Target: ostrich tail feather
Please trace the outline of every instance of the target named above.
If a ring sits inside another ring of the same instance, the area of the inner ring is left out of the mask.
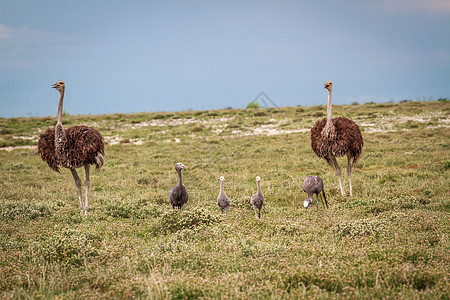
[[[96,169],[98,170],[102,168],[100,167],[102,167],[104,163],[104,159],[103,155],[99,152],[98,151],[96,158],[95,156],[96,162]]]

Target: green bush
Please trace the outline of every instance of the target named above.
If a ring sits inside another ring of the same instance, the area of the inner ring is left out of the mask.
[[[395,182],[397,181],[395,177],[393,176],[395,175],[389,174],[385,174],[385,176],[384,174],[380,180],[379,179],[379,184],[383,184],[387,182]]]
[[[446,170],[450,169],[450,161],[445,161],[444,164],[444,170]]]
[[[98,249],[94,245],[102,240],[93,236],[89,237],[85,234],[71,229],[67,229],[60,232],[55,232],[48,238],[39,245],[39,250],[47,262],[52,263],[56,262],[65,265],[80,266],[84,264],[85,260],[89,260],[99,255]]]
[[[5,220],[11,221],[17,219],[35,219],[39,217],[45,217],[51,215],[53,212],[53,207],[47,203],[41,202],[36,202],[23,201],[19,202],[8,202],[0,203],[0,216]]]
[[[279,224],[276,225],[274,230],[274,234],[284,234],[293,236],[297,235],[301,235],[305,230],[305,226],[299,223],[286,220],[286,222]]]
[[[204,294],[204,293],[200,288],[196,287],[192,287],[185,284],[179,283],[175,283],[169,290],[172,297],[172,299],[197,299],[205,295]]]
[[[334,235],[341,238],[346,237],[352,238],[366,236],[375,236],[382,235],[386,228],[387,224],[385,220],[377,219],[356,219],[358,220],[347,221],[343,221],[332,226],[331,231]]]
[[[221,218],[203,209],[199,208],[194,208],[193,210],[187,211],[170,210],[163,213],[159,222],[156,229],[159,229],[166,232],[175,232],[182,229],[188,228],[192,228],[197,226],[206,225],[210,225],[218,223]]]
[[[258,111],[254,113],[254,116],[257,117],[259,116],[260,117],[268,115],[263,111]]]
[[[161,212],[160,208],[156,205],[146,205],[143,201],[139,201],[139,203],[135,203],[130,201],[117,201],[106,204],[106,214],[112,217],[119,218],[124,218],[145,219],[151,217],[160,216]]]
[[[246,107],[246,109],[256,109],[260,108],[260,106],[258,102],[249,102]]]
[[[283,284],[286,290],[289,292],[293,289],[297,289],[300,287],[304,287],[308,288],[317,287],[324,290],[335,293],[339,293],[342,292],[344,285],[342,279],[335,275],[327,272],[313,272],[301,271],[293,274],[286,274],[283,279]]]

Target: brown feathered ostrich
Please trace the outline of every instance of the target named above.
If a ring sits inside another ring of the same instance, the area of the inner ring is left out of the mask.
[[[327,118],[317,121],[315,125],[311,129],[311,145],[313,150],[317,156],[326,160],[334,169],[338,178],[342,196],[345,195],[341,177],[341,171],[335,157],[347,156],[348,163],[347,170],[349,179],[350,195],[352,197],[352,189],[351,174],[352,166],[354,166],[360,157],[363,145],[363,139],[358,125],[353,121],[344,117],[331,118],[332,112],[332,81],[326,81],[324,88],[328,90]]]
[[[89,174],[90,165],[95,165],[97,169],[101,168],[104,162],[104,147],[102,135],[95,129],[85,126],[76,126],[63,130],[62,123],[63,103],[65,88],[65,82],[59,81],[51,87],[59,91],[60,95],[57,114],[57,123],[55,129],[49,129],[40,135],[38,146],[38,152],[43,160],[48,164],[50,168],[59,173],[59,166],[69,168],[73,176],[78,192],[81,212],[87,214],[89,186],[90,185]],[[85,181],[84,185],[85,191],[85,204],[83,204],[81,188],[81,181],[75,169],[83,166],[85,169]]]

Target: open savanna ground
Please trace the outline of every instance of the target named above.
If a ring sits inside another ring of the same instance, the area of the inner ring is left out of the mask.
[[[222,298],[403,298],[448,299],[450,279],[449,235],[450,231],[450,103],[446,101],[333,106],[333,115],[350,117],[360,125],[364,140],[362,156],[352,172],[354,197],[341,196],[335,171],[311,151],[309,128],[327,112],[324,106],[273,109],[197,111],[103,115],[99,116],[63,116],[63,126],[86,125],[96,128],[103,134],[105,142],[105,164],[101,170],[91,172],[91,190],[88,216],[80,214],[76,188],[69,170],[63,168],[60,174],[54,172],[39,157],[35,146],[40,133],[57,123],[53,117],[0,119],[0,227],[0,298],[167,298],[171,299]],[[302,182],[307,175],[322,176],[330,208],[303,210]],[[174,166],[179,161],[190,167],[183,171],[183,182],[189,191],[189,201],[182,212],[172,210],[168,202],[169,189],[178,182]],[[249,198],[256,190],[255,176],[260,176],[265,201],[261,221],[255,219]],[[227,216],[222,216],[216,204],[220,176],[226,177],[225,190],[232,203]],[[340,158],[340,163],[347,192],[346,159]]]

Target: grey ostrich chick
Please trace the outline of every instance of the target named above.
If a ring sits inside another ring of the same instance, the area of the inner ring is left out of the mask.
[[[220,178],[220,191],[217,200],[217,204],[221,210],[223,215],[224,212],[225,214],[225,216],[230,205],[230,201],[229,197],[225,194],[224,189],[224,183],[225,179],[222,175]]]
[[[308,198],[304,200],[304,208],[307,209],[310,207],[313,201],[313,195],[316,194],[317,198],[316,207],[318,211],[318,207],[319,195],[321,191],[323,197],[322,202],[324,202],[326,206],[327,209],[328,207],[328,202],[327,202],[323,186],[323,182],[321,178],[318,176],[307,176],[303,184],[303,191],[304,191],[308,194]]]
[[[169,197],[170,205],[171,203],[173,209],[175,209],[175,207],[178,207],[180,211],[181,211],[184,204],[188,202],[188,193],[186,188],[182,183],[182,179],[181,170],[188,167],[181,163],[176,163],[175,168],[178,174],[179,178],[178,184],[173,187],[170,190]]]
[[[251,196],[251,200],[250,202],[252,205],[254,209],[256,218],[259,219],[261,218],[261,210],[264,202],[264,198],[262,193],[260,183],[261,179],[258,175],[256,178],[257,186],[257,193]]]

